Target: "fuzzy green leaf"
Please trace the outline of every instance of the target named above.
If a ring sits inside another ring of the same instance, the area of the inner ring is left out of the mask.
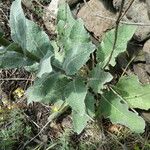
[[[51,53],[47,53],[41,60],[39,65],[39,69],[38,72],[37,77],[41,77],[43,74],[52,72],[51,59],[52,56]]]
[[[29,102],[35,101],[48,103],[51,102],[55,102],[61,99],[62,100],[64,100],[64,90],[66,86],[66,84],[70,81],[65,77],[67,76],[62,75],[59,73],[53,73],[49,74],[43,74],[43,76],[39,79],[36,80],[33,86],[30,87],[27,91],[28,102],[31,103]]]
[[[66,3],[59,5],[58,13],[57,14],[57,18],[58,22],[61,20],[70,24],[72,24],[70,23],[74,24],[75,19],[73,18],[72,13],[70,10],[69,5]]]
[[[70,34],[69,38],[71,39],[72,43],[86,43],[90,42],[89,34],[87,32],[84,27],[84,22],[80,19],[76,20],[76,21],[73,26],[71,31]]]
[[[60,5],[59,8],[57,16],[58,23],[57,24],[57,28],[59,41],[63,42],[62,43],[66,42],[67,44],[67,40],[70,35],[70,33],[75,22],[75,19],[73,17],[69,7],[67,3]]]
[[[79,20],[78,21],[77,20],[72,28],[70,36],[68,40],[70,41],[69,44],[67,42],[67,46],[65,46],[65,59],[63,63],[63,68],[66,72],[66,74],[70,75],[74,75],[88,60],[91,53],[94,52],[95,48],[95,47],[90,41],[89,36],[84,27],[83,21]],[[65,43],[63,44],[65,45]],[[82,33],[79,33],[80,32]]]
[[[132,37],[136,30],[136,27],[131,25],[121,25],[120,27],[119,25],[117,39],[114,51],[112,55],[111,59],[109,63],[110,64],[113,66],[116,64],[115,59],[118,55],[119,54],[122,52],[126,51],[127,44],[128,42]],[[97,54],[97,58],[98,62],[102,62],[104,66],[106,65],[110,57],[111,51],[112,51],[115,38],[115,29],[111,29],[113,30],[107,32],[105,35],[105,36],[98,49]]]
[[[113,77],[112,76],[109,72],[105,72],[105,71],[101,69],[101,65],[100,64],[96,64],[98,65],[91,71],[89,82],[89,86],[93,89],[95,93],[101,93],[101,91],[104,87],[104,84],[111,81]]]
[[[33,64],[29,66],[25,66],[24,69],[29,72],[32,73],[37,73],[39,68],[39,63],[36,62],[34,63]]]
[[[84,128],[85,128],[87,124],[90,119],[91,116],[93,118],[95,115],[95,100],[92,94],[88,92],[85,99],[86,111],[82,116],[80,113],[73,110],[72,113],[73,125],[75,133],[76,131],[79,135],[81,133]]]
[[[10,20],[11,36],[14,42],[18,43],[22,48],[24,50],[24,54],[28,53],[26,52],[30,53],[38,58],[43,58],[48,51],[50,51],[52,52],[53,50],[48,37],[45,32],[44,32],[33,22],[25,18],[21,5],[21,0],[15,0],[12,4],[10,12]]]
[[[58,13],[58,23],[57,27],[58,31],[58,41],[60,48],[64,51],[65,55],[65,58],[62,67],[64,71],[65,71],[67,75],[74,75],[88,60],[91,53],[95,50],[95,46],[90,42],[90,37],[86,30],[85,30],[83,21],[81,19],[75,20],[73,18],[71,14],[71,12],[67,4],[67,8],[66,5],[62,5],[60,8],[60,10]],[[66,16],[66,10],[68,14]]]
[[[69,83],[68,84],[66,87],[65,92],[65,99],[67,103],[71,106],[73,110],[81,114],[81,115],[85,115],[84,114],[86,110],[85,103],[85,98],[87,93],[87,89],[85,85],[81,79],[75,79]]]
[[[87,124],[90,119],[91,116],[93,118],[95,115],[95,100],[92,94],[91,93],[87,93],[85,100],[86,110],[87,111],[83,114],[80,114],[80,113],[73,110],[72,112],[72,116],[74,131],[78,133],[79,134],[81,133],[84,128],[85,128]]]
[[[24,56],[19,46],[15,43],[11,43],[8,47],[4,47],[3,50],[0,50],[0,68],[10,69],[14,68],[18,68],[32,65],[32,64],[36,62],[34,61],[33,60],[29,58]]]
[[[22,57],[24,56],[20,53],[15,52],[11,51],[9,51],[5,52],[6,53],[0,55],[0,68],[10,69],[15,68],[26,66],[33,64],[33,62],[29,59],[25,57]]]
[[[138,116],[139,115],[133,112],[129,111],[129,108],[127,104],[123,103],[121,98],[117,95],[110,91],[109,92],[105,91],[105,92],[102,96],[102,98],[100,106],[100,110],[102,114],[106,118],[110,118],[111,122],[116,124],[118,123],[124,125],[129,128],[134,132],[139,133],[144,133],[145,123],[142,117]]]
[[[53,66],[62,70],[62,64],[64,60],[64,55],[65,55],[64,51],[60,50],[59,49],[59,48],[56,42],[55,41],[51,41],[51,43],[54,49],[54,57],[52,57],[52,64]]]
[[[67,51],[65,59],[63,64],[63,68],[66,72],[67,75],[73,75],[88,61],[90,54],[90,53],[94,52],[95,46],[91,43],[86,43],[88,44],[84,43],[86,44],[78,44],[73,46],[71,50]]]
[[[95,104],[96,102],[94,96],[90,93],[88,92],[85,99],[86,111],[86,112],[89,116],[93,118],[95,115]]]
[[[79,113],[75,111],[72,111],[72,115],[73,125],[74,131],[78,133],[79,135],[85,127],[86,127],[87,123],[89,120],[89,118],[86,114],[82,115]]]
[[[17,44],[13,42],[14,43],[12,43],[8,46],[7,47],[7,51],[13,51],[23,54],[23,52],[20,46]]]
[[[127,101],[127,102],[130,106],[130,107],[134,108],[138,108],[147,110],[150,109],[150,84],[143,85],[139,82],[137,77],[135,76],[128,76],[130,77],[125,76],[123,77],[122,77],[114,88],[118,93],[119,94],[123,97],[123,99]]]

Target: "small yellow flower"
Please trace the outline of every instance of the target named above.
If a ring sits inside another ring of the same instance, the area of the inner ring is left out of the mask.
[[[56,106],[53,106],[52,109],[53,112],[58,112],[59,110],[60,109]]]
[[[13,93],[14,97],[16,98],[20,98],[25,95],[23,94],[25,93],[23,89],[21,88],[17,88]]]

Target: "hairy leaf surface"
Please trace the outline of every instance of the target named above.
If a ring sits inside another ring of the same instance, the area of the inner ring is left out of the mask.
[[[139,82],[137,77],[135,76],[128,76],[130,77],[124,76],[126,77],[122,77],[114,88],[118,93],[119,94],[123,97],[123,99],[127,101],[127,102],[130,106],[130,107],[134,108],[138,108],[147,110],[150,109],[150,84],[144,85],[143,85]]]
[[[68,38],[70,35],[70,33],[75,22],[75,19],[73,17],[69,7],[68,4],[64,4],[60,5],[57,16],[58,23],[57,24],[58,37],[60,42],[62,43],[66,42],[66,44],[67,46]]]
[[[64,59],[63,65],[63,69],[67,72],[65,73],[69,75],[74,75],[88,60],[91,52],[92,53],[93,52],[95,48],[92,43],[87,43],[89,44],[84,43],[86,44],[78,44],[73,46],[72,49],[71,48],[68,52],[67,50],[65,61]]]
[[[3,48],[3,50],[0,50],[0,68],[10,69],[14,68],[18,68],[32,65],[32,64],[36,62],[32,60],[32,57],[31,59],[28,57],[24,56],[22,52],[20,47],[15,43],[12,43],[8,46]]]
[[[58,41],[60,48],[64,51],[65,55],[65,58],[62,67],[64,71],[65,71],[67,75],[74,75],[88,60],[91,53],[95,50],[95,46],[90,42],[90,38],[89,35],[86,30],[85,30],[83,21],[81,19],[77,20],[74,20],[71,14],[71,12],[68,6],[69,5],[63,5],[60,7],[60,11],[58,11],[58,19],[59,21],[57,26],[58,30]]]
[[[84,114],[86,111],[85,102],[85,98],[87,93],[87,89],[85,85],[81,79],[75,79],[69,83],[68,84],[66,87],[65,91],[65,95],[66,101],[71,107],[73,110],[81,114],[81,115],[85,115]]]
[[[10,20],[11,36],[14,42],[18,43],[22,48],[24,50],[24,54],[28,53],[27,52],[27,51],[32,54],[38,58],[43,58],[48,51],[51,51],[51,54],[53,50],[48,37],[45,32],[44,32],[33,22],[25,18],[21,5],[21,0],[15,0],[12,4],[10,12]]]
[[[95,93],[99,93],[103,92],[101,91],[104,87],[104,84],[111,81],[113,77],[112,76],[109,72],[105,72],[104,69],[103,71],[100,64],[96,64],[98,65],[91,71],[89,82],[89,86],[93,89]]]
[[[142,117],[138,116],[139,115],[131,111],[129,111],[129,109],[128,105],[122,102],[122,99],[111,91],[107,92],[105,92],[102,96],[102,98],[100,106],[101,112],[104,116],[106,118],[110,118],[111,122],[116,124],[117,123],[124,125],[132,130],[133,132],[140,133],[144,132],[145,124],[145,123]]]
[[[95,115],[95,105],[96,101],[94,97],[91,93],[88,92],[85,99],[86,111],[86,112],[89,116],[93,118]]]
[[[89,120],[90,119],[87,115],[87,114],[82,115],[79,113],[75,111],[72,111],[72,115],[73,123],[74,131],[78,133],[79,135],[85,127],[86,127],[87,123]]]
[[[5,52],[6,53],[0,55],[0,68],[10,69],[15,68],[17,68],[30,65],[33,63],[31,60],[25,57],[23,57],[23,55],[19,53],[11,51],[9,51]]]
[[[52,56],[51,53],[48,52],[45,56],[41,59],[38,72],[37,75],[37,77],[41,77],[43,74],[52,72],[51,59]]]
[[[78,112],[77,112],[73,110],[72,113],[73,125],[75,133],[76,131],[79,135],[81,133],[84,128],[85,128],[87,124],[90,119],[91,116],[93,118],[95,115],[95,100],[92,94],[88,92],[86,96],[85,101],[86,111],[83,115]]]
[[[109,63],[110,64],[113,66],[116,64],[115,60],[119,53],[126,51],[127,44],[128,42],[132,37],[136,30],[136,27],[131,25],[121,25],[120,27],[119,25],[117,39],[114,51],[112,55],[111,59]],[[115,38],[115,29],[112,29],[112,30],[106,33],[105,36],[100,45],[97,52],[97,58],[98,62],[102,62],[104,66],[106,65],[110,57],[111,53],[111,52],[113,49],[114,42]]]
[[[43,76],[39,79],[36,80],[33,86],[30,87],[27,91],[28,102],[31,103],[29,102],[35,101],[48,103],[51,102],[55,102],[59,100],[64,100],[64,90],[66,86],[66,84],[70,81],[65,77],[67,76],[62,75],[59,73],[51,73],[49,74],[43,74]]]

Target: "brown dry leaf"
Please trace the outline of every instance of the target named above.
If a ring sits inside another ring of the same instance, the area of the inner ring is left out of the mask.
[[[99,37],[101,39],[103,35],[104,35],[107,30],[111,29],[114,25],[114,21],[107,19],[102,18],[97,16],[97,15],[105,17],[113,18],[114,19],[116,18],[116,14],[114,13],[106,6],[104,1],[95,0],[91,0],[88,2],[82,7],[78,13],[77,17],[80,18],[82,18],[85,24],[85,26],[89,31],[94,33],[94,36]]]
[[[118,125],[112,124],[113,125],[109,126],[108,130],[110,133],[119,134],[121,133],[121,131],[124,127],[122,125]]]

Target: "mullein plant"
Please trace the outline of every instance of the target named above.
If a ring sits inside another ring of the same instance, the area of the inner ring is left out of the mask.
[[[55,116],[64,112],[65,108],[71,107],[72,111],[71,116],[72,116],[74,131],[80,134],[89,121],[93,121],[98,117],[102,116],[110,119],[113,124],[121,124],[131,129],[133,132],[140,133],[144,132],[145,124],[144,120],[135,110],[135,108],[146,110],[150,109],[150,93],[149,95],[150,88],[149,84],[143,86],[135,75],[129,76],[122,76],[116,84],[115,86],[109,82],[114,78],[109,72],[109,66],[115,66],[116,62],[116,57],[122,52],[126,51],[128,41],[131,39],[136,29],[136,26],[126,25],[122,25],[118,27],[118,35],[113,54],[112,49],[115,38],[115,30],[113,29],[107,32],[99,46],[95,46],[90,40],[90,36],[84,27],[84,22],[80,19],[75,20],[73,17],[69,7],[66,3],[60,5],[58,10],[57,19],[57,37],[55,41],[50,41],[46,33],[37,25],[32,21],[25,17],[21,4],[21,0],[15,0],[12,4],[10,12],[10,23],[12,43],[5,44],[0,54],[0,68],[8,68],[6,69],[23,67],[30,71],[34,71],[37,77],[33,85],[26,92],[27,98],[29,103],[34,102],[32,101],[38,102],[55,104],[59,102],[59,107],[55,113]],[[87,61],[90,59],[90,55],[96,51],[96,60],[97,64],[91,69],[88,69]],[[89,73],[82,74],[87,71]],[[99,105],[95,105],[98,101]],[[51,119],[54,118],[50,116]]]

